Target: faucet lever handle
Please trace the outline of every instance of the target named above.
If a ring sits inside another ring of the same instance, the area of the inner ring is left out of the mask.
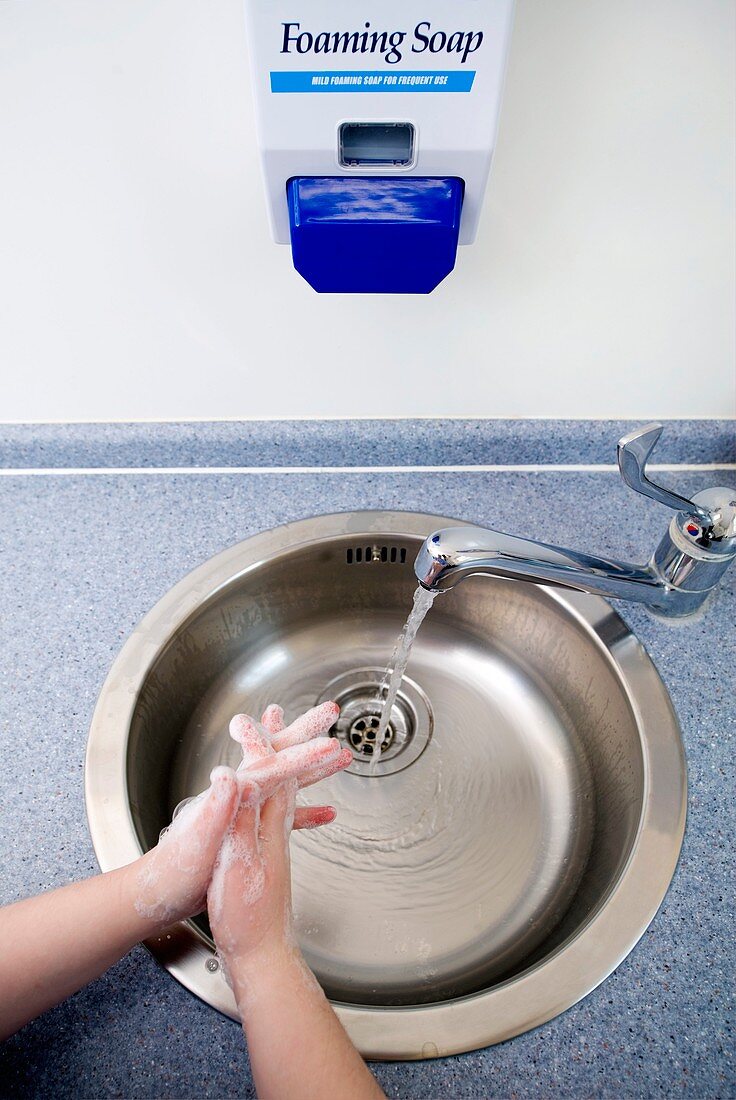
[[[677,511],[683,511],[698,519],[702,527],[710,527],[712,523],[711,513],[688,499],[651,481],[646,474],[646,464],[663,431],[663,424],[653,422],[624,436],[618,441],[617,456],[620,473],[625,483],[632,489]]]

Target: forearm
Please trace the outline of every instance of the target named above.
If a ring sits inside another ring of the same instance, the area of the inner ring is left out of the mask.
[[[251,1066],[258,1096],[263,1100],[328,1100],[332,1097],[349,1097],[353,1100],[376,1100],[384,1095],[342,1027],[319,985],[296,949],[282,945],[264,952],[245,966],[230,965],[230,975],[246,1035]]]
[[[30,1020],[78,990],[110,967],[136,943],[157,932],[156,921],[139,915],[135,906],[134,865],[27,899],[0,909],[0,941],[7,946],[0,956],[0,1041],[12,1034]]]

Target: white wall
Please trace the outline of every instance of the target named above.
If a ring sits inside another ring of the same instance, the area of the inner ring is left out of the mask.
[[[624,417],[734,416],[734,3],[719,0],[519,0],[498,150],[478,242],[461,251],[457,273],[429,298],[317,297],[290,268],[290,252],[270,243],[259,180],[240,0],[5,0],[0,9],[0,420],[426,415]]]

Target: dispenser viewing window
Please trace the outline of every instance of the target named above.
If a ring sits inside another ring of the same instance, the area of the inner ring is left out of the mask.
[[[399,5],[392,0],[313,0],[308,5],[296,0],[245,0],[249,47],[262,165],[274,241],[291,245],[295,268],[317,292],[428,293],[454,269],[457,245],[474,241],[495,142],[513,13],[513,0],[405,0]]]
[[[370,167],[405,168],[413,165],[415,142],[415,127],[409,123],[343,122],[339,127],[339,162],[342,167],[352,168],[359,167]]]

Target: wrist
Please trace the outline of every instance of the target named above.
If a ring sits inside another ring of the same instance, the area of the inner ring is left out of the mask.
[[[279,937],[271,940],[265,940],[255,947],[241,954],[228,955],[221,953],[242,1016],[245,1009],[259,991],[277,985],[282,978],[287,981],[292,980],[295,973],[302,972],[306,966],[297,944],[289,939]]]
[[[151,853],[147,853],[131,863],[111,873],[117,880],[118,902],[130,931],[132,943],[136,943],[158,934],[173,923],[173,918],[165,920],[156,899],[147,896],[145,885],[145,867]]]

